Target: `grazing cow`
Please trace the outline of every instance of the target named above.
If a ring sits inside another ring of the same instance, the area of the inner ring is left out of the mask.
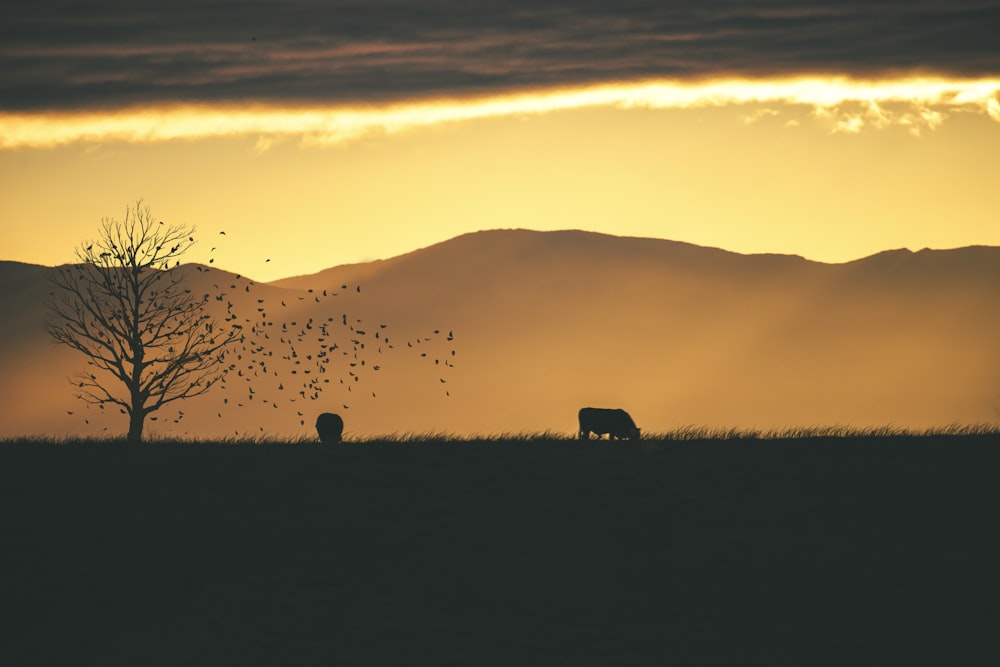
[[[316,420],[316,429],[322,444],[336,444],[341,442],[344,424],[342,419],[339,415],[331,413],[321,413]]]
[[[640,431],[629,414],[623,409],[610,409],[585,407],[579,411],[579,439],[590,439],[590,432],[596,433],[599,440],[603,434],[608,434],[609,439],[640,439]]]

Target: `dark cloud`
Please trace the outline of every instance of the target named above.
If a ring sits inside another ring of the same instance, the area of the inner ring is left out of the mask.
[[[432,0],[422,2],[293,0],[268,2],[188,1],[164,3],[157,10],[136,2],[31,2],[0,10],[0,107],[5,110],[118,106],[148,103],[205,101],[268,102],[381,101],[406,97],[480,93],[527,87],[655,77],[700,77],[715,74],[750,76],[808,72],[843,73],[867,76],[916,71],[968,76],[999,75],[1000,6],[993,0],[954,0],[930,2],[826,0],[822,2],[691,0],[670,3],[549,0],[472,3]]]

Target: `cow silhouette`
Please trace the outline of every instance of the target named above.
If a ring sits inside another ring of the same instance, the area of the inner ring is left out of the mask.
[[[585,407],[580,410],[578,415],[579,421],[579,436],[581,440],[590,438],[590,433],[595,433],[599,440],[603,434],[607,434],[609,439],[640,439],[640,431],[629,414],[623,409],[610,409]]]
[[[316,420],[316,429],[321,443],[326,444],[336,444],[341,442],[344,425],[342,418],[339,415],[331,413],[321,413]]]

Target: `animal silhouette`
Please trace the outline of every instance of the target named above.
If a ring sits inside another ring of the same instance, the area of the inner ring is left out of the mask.
[[[640,431],[629,414],[624,410],[586,407],[581,409],[578,414],[579,422],[579,436],[581,440],[590,438],[590,433],[595,433],[599,440],[603,434],[607,434],[609,439],[640,439]]]
[[[342,418],[338,415],[333,413],[321,413],[316,420],[316,429],[320,440],[322,444],[336,444],[341,442],[344,425]]]

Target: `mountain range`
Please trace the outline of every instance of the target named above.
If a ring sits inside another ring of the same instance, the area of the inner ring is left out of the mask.
[[[576,411],[583,406],[626,408],[645,432],[663,432],[687,425],[761,429],[840,425],[924,428],[996,421],[1000,403],[1000,247],[969,247],[951,250],[891,250],[849,263],[827,264],[787,255],[746,255],[659,239],[620,237],[580,231],[538,232],[518,229],[476,232],[393,258],[262,283],[209,266],[181,265],[191,290],[203,290],[214,315],[246,329],[243,345],[232,353],[225,385],[164,411],[148,426],[150,434],[216,437],[239,434],[310,435],[318,412],[337,412],[345,418],[346,436],[439,432],[464,435],[576,430]],[[66,377],[84,368],[84,357],[47,340],[44,303],[51,267],[0,261],[0,362],[5,370],[0,408],[0,436],[123,434],[125,417],[83,406]]]

